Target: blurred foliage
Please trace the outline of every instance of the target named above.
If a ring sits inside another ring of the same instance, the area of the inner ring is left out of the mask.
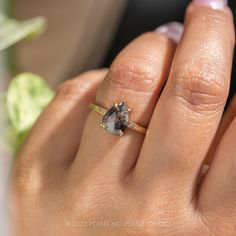
[[[45,25],[45,21],[43,17],[39,17],[21,22],[20,22],[16,20],[7,18],[4,14],[0,12],[0,51],[5,49],[13,45],[23,39],[27,38],[31,38],[36,36],[40,34],[43,30]]]
[[[10,145],[15,155],[16,153],[31,128],[43,110],[53,98],[54,93],[42,78],[37,75],[30,73],[24,73],[15,77],[11,82],[7,91],[0,94],[1,107],[5,109],[2,111],[3,115],[1,121],[4,131],[7,126],[7,135],[8,145]],[[39,17],[21,22],[16,20],[7,18],[4,14],[0,12],[0,51],[8,48],[21,40],[29,38],[30,39],[39,35],[43,31],[45,24],[45,18]],[[3,2],[0,2],[2,6]]]
[[[41,113],[48,104],[53,99],[54,93],[49,87],[43,79],[37,75],[30,73],[24,73],[15,77],[11,82],[8,89],[6,96],[6,107],[9,119],[11,126],[11,138],[12,144],[16,152],[26,136],[29,131]]]

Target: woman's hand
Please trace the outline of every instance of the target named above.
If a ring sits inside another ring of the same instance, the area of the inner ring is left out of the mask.
[[[129,235],[236,235],[236,229],[236,119],[231,115],[224,124],[211,151],[209,150],[219,126],[227,97],[230,82],[234,44],[234,27],[231,13],[223,0],[196,0],[189,7],[186,14],[185,30],[177,49],[175,43],[168,37],[178,36],[178,29],[172,25],[160,27],[156,32],[147,33],[139,37],[126,47],[116,58],[108,72],[104,70],[85,73],[78,78],[67,82],[60,86],[54,99],[39,119],[21,150],[15,164],[10,197],[11,214],[14,220],[16,235],[23,235]],[[132,111],[131,120],[140,125],[148,128],[146,136],[128,128],[123,136],[113,136],[100,127],[102,117],[94,111],[89,111],[89,102],[94,102],[106,108],[110,107],[116,102],[127,102]],[[202,176],[202,167],[207,157],[211,168]],[[236,108],[233,104],[228,115]]]

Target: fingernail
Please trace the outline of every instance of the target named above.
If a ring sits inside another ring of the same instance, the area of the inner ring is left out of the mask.
[[[158,27],[155,31],[156,32],[162,34],[166,36],[176,43],[178,44],[180,42],[183,32],[184,28],[183,24],[182,24],[178,22],[171,22],[166,24],[165,24]]]
[[[226,0],[193,0],[193,4],[197,6],[206,6],[210,7],[214,9],[219,9],[217,10],[223,9],[228,5],[228,1]]]

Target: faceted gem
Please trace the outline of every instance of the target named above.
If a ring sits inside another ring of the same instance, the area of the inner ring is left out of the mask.
[[[108,133],[115,135],[121,135],[123,132],[128,126],[129,118],[129,114],[128,107],[127,103],[117,103],[107,111],[103,118],[102,123],[102,125]]]

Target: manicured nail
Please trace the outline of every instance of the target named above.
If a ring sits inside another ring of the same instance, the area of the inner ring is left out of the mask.
[[[165,24],[158,27],[155,31],[158,33],[165,35],[176,43],[178,44],[180,42],[183,32],[184,28],[183,24],[182,24],[178,22],[172,22]]]
[[[228,5],[228,1],[226,0],[193,0],[193,4],[197,6],[206,6],[210,7],[214,9],[219,9],[217,10],[223,9]]]

